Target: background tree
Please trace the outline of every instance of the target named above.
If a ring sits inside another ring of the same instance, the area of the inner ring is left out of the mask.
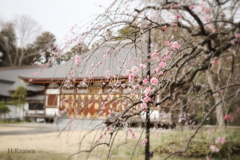
[[[13,95],[12,94],[13,101],[12,99],[11,104],[15,105],[16,107],[16,115],[18,112],[18,119],[20,119],[20,114],[22,109],[24,115],[24,108],[22,108],[23,106],[26,102],[27,91],[26,90],[23,86],[19,86],[15,91]]]
[[[34,42],[28,45],[26,50],[30,56],[26,58],[23,62],[23,64],[29,64],[31,61],[40,63],[44,64],[49,62],[51,56],[50,55],[52,50],[55,46],[56,38],[52,33],[48,32],[44,32],[37,36]]]
[[[3,27],[0,32],[0,50],[2,54],[1,59],[1,64],[2,66],[15,65],[15,62],[12,61],[14,58],[13,52],[14,54],[16,51],[16,43],[17,39],[14,28],[14,24],[9,22],[4,24]]]
[[[87,46],[82,42],[80,43],[79,43],[73,46],[70,50],[70,51],[67,52],[63,54],[60,58],[62,61],[66,61],[70,60],[73,55],[80,55],[88,51],[89,50]],[[93,46],[96,45],[95,43]]]
[[[31,63],[36,61],[39,63],[48,63],[50,56],[50,52],[54,48],[54,44],[56,40],[55,36],[49,32],[41,32],[41,28],[35,20],[30,17],[24,15],[22,16],[17,16],[14,20],[7,22],[1,24],[0,39],[0,52],[2,52],[1,63],[2,66],[12,66],[31,65]]]
[[[10,112],[10,110],[4,102],[0,102],[0,115],[4,114],[2,115],[4,115],[4,120],[6,120],[6,114]]]

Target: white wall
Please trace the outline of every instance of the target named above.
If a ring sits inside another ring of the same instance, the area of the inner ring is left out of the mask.
[[[60,94],[60,90],[58,89],[47,89],[46,92],[46,94]]]
[[[57,108],[47,108],[45,109],[46,115],[51,116],[58,115],[59,113],[59,109]]]
[[[16,117],[20,117],[20,119],[23,119],[25,115],[25,112],[28,111],[28,103],[24,104],[21,108],[17,107],[14,105],[7,105],[11,111],[7,114],[6,113],[6,118],[11,118],[15,119]]]
[[[159,120],[159,111],[157,110],[150,110],[150,120]],[[146,118],[146,112],[142,112],[141,115],[141,119],[145,120]]]
[[[152,119],[152,121],[156,120],[158,121],[170,123],[172,122],[171,117],[171,112],[168,113],[162,112],[160,114],[158,110],[150,110],[150,122]],[[142,112],[141,115],[141,119],[145,120],[146,118],[146,112]]]

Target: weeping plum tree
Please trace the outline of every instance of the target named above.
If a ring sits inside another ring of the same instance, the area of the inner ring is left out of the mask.
[[[121,125],[127,127],[126,122],[133,117],[150,110],[149,115],[154,107],[161,111],[169,111],[177,110],[181,112],[179,122],[184,120],[185,124],[192,124],[192,121],[186,121],[186,117],[183,116],[185,112],[196,114],[199,112],[204,112],[204,116],[199,123],[194,133],[186,142],[186,147],[169,155],[166,159],[176,153],[185,153],[188,147],[190,142],[198,132],[204,122],[210,117],[217,120],[216,124],[222,131],[230,122],[232,113],[239,109],[232,107],[239,95],[238,96],[240,86],[239,79],[239,66],[240,62],[239,55],[240,32],[239,9],[240,2],[236,0],[195,0],[197,1],[185,0],[181,1],[175,0],[156,0],[150,1],[122,0],[115,0],[104,12],[95,19],[85,28],[85,32],[77,33],[80,27],[74,26],[69,33],[71,38],[68,39],[62,44],[58,46],[62,49],[57,52],[52,54],[52,63],[57,58],[65,53],[64,51],[79,43],[83,43],[90,47],[97,40],[99,45],[95,45],[89,52],[78,54],[72,54],[75,65],[69,75],[63,87],[68,88],[73,86],[72,84],[79,73],[84,73],[85,78],[81,85],[89,85],[92,78],[101,66],[105,66],[106,79],[110,79],[111,83],[105,84],[101,84],[111,86],[111,90],[103,91],[106,97],[101,106],[98,113],[99,114],[110,108],[105,107],[110,103],[117,102],[120,106],[125,105],[124,109],[115,115],[105,120],[107,127],[102,136],[96,138],[88,150],[80,150],[75,154],[80,154],[83,152],[90,152],[102,145],[105,145],[109,147],[108,157],[112,154],[114,146],[114,138],[117,134]],[[149,132],[145,132],[147,133],[139,138],[137,145],[149,146]],[[120,96],[118,98],[109,100],[109,97],[117,90]],[[100,140],[108,131],[111,136],[109,141]],[[117,57],[116,63],[109,64],[108,58],[112,61],[113,57]],[[122,76],[127,77],[128,82],[124,84],[121,80]],[[134,132],[129,128],[127,131],[135,138]],[[82,109],[87,108],[88,102],[82,104]],[[97,60],[92,63],[90,67],[88,63],[93,58]],[[210,151],[215,152],[217,147],[213,145]],[[146,152],[146,160],[151,156],[148,151]],[[124,28],[128,30],[123,35]],[[131,154],[133,156],[136,150],[133,150]],[[107,33],[111,30],[111,37]],[[96,96],[103,94],[100,91]],[[73,115],[77,116],[78,112]]]

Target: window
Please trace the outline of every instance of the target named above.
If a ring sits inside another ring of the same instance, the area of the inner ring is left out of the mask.
[[[56,108],[57,104],[57,100],[58,102],[57,95],[48,95],[48,106],[55,106]]]
[[[29,103],[29,110],[43,110],[44,108],[44,104],[42,103]]]
[[[101,92],[102,88],[100,87],[89,87],[89,93],[92,94],[98,94],[100,90]]]

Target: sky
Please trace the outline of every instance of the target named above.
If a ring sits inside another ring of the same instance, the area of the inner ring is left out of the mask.
[[[61,41],[63,38],[72,27],[77,24],[81,26],[85,24],[89,19],[93,19],[97,15],[102,13],[105,11],[104,7],[106,8],[110,5],[113,0],[0,0],[0,21],[5,21],[13,19],[18,15],[26,15],[37,21],[40,26],[42,27],[42,31],[48,31],[52,33],[57,37],[57,41]],[[99,5],[104,6],[99,8]]]

